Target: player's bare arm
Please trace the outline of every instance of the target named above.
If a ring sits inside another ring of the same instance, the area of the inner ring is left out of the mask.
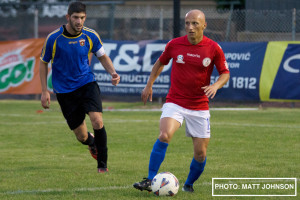
[[[111,73],[112,79],[112,84],[116,86],[120,81],[120,77],[116,72],[112,62],[110,58],[105,54],[100,57],[98,57],[98,59],[101,63],[105,69],[110,75]]]
[[[144,106],[149,98],[150,103],[151,101],[152,103],[152,93],[153,95],[152,87],[154,83],[154,82],[158,76],[159,76],[162,71],[164,67],[164,66],[158,59],[155,63],[153,67],[148,81],[147,84],[143,90],[141,96],[143,103],[144,101]]]
[[[47,81],[48,67],[48,63],[46,63],[42,61],[40,61],[39,71],[40,75],[41,87],[42,87],[41,102],[43,108],[48,109],[50,105],[50,96],[49,92],[47,88]]]
[[[221,88],[226,84],[230,77],[229,73],[224,73],[220,75],[218,79],[214,84],[207,86],[202,87],[203,90],[204,88],[205,95],[209,98],[213,99],[217,92],[217,90]]]

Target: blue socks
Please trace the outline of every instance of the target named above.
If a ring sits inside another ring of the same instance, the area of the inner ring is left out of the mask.
[[[193,185],[193,184],[200,176],[204,170],[204,169],[206,162],[206,157],[204,161],[204,162],[201,163],[195,160],[195,158],[193,158],[193,159],[190,166],[190,171],[187,179],[185,183],[185,185]]]
[[[161,164],[163,161],[165,157],[166,152],[168,145],[168,143],[166,143],[162,142],[157,139],[154,145],[150,156],[149,167],[148,175],[148,179],[152,180],[156,174],[157,174]],[[190,166],[190,171],[187,179],[185,183],[185,185],[193,185],[193,184],[200,176],[204,170],[204,169],[206,162],[206,157],[203,163],[196,161],[194,157],[193,159]]]
[[[157,173],[159,169],[161,164],[163,161],[165,157],[166,152],[168,145],[168,143],[165,143],[158,140],[160,139],[157,139],[154,145],[150,156],[149,167],[148,175],[148,179],[152,180]]]

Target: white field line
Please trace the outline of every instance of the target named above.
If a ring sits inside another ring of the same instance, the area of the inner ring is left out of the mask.
[[[98,191],[117,190],[131,189],[130,188],[134,190],[133,186],[132,185],[130,185],[125,186],[113,186],[103,187],[85,188],[65,189],[56,188],[56,189],[51,188],[40,190],[18,190],[14,191],[0,192],[0,194],[10,195],[27,194],[40,194],[57,192],[57,193],[61,192],[65,193],[76,192]],[[194,186],[208,185],[212,185],[212,182],[202,182],[198,181],[198,183],[195,183]],[[266,180],[260,179],[262,180],[257,179],[255,180],[256,184],[258,182],[264,183],[262,182],[270,182],[272,180]],[[297,182],[299,182],[300,180],[299,178],[297,178]],[[253,181],[249,180],[247,181],[251,182]],[[181,186],[179,187],[182,187],[182,183]],[[275,178],[274,181],[276,181]]]
[[[219,122],[210,123],[213,125],[221,125],[225,127],[229,125],[230,126],[236,126],[253,127],[262,127],[266,128],[268,127],[275,128],[273,127],[278,128],[284,128],[299,129],[300,127],[300,125],[285,125],[269,124],[260,124],[254,123],[256,124],[246,123],[232,123],[228,122],[230,123],[223,122],[225,123]]]
[[[45,121],[43,122],[0,122],[0,125],[10,125],[8,126],[15,125],[27,125],[31,126],[36,125],[43,125],[58,124],[66,124],[66,122],[64,121],[54,121],[48,122],[50,121],[46,122]]]
[[[214,125],[219,126],[225,126],[223,127],[229,126],[248,127],[254,127],[271,128],[275,128],[296,129],[300,129],[300,126],[298,125],[286,125],[266,124],[260,124],[254,123],[256,124],[246,123],[231,123],[223,122],[225,123],[219,122],[212,122],[211,125],[214,126]],[[0,125],[4,125],[8,126],[15,125],[29,125],[27,126],[40,125],[59,124],[66,124],[66,122],[64,121],[50,121],[44,122],[46,121],[40,122],[1,122],[0,120]],[[104,120],[105,123],[136,123],[151,122],[155,122],[159,123],[159,119],[157,120],[131,120],[116,119],[112,120]]]
[[[103,109],[103,111],[118,112],[156,112],[160,111],[161,113],[161,109]],[[23,116],[30,117],[41,117],[39,116],[44,114],[43,113],[31,114],[26,115],[22,114],[14,113],[0,113],[0,116],[7,117],[25,117]],[[209,110],[227,111],[256,111],[260,109],[256,108],[212,108]],[[45,113],[53,111],[50,109],[48,110],[43,110],[44,112]],[[46,116],[52,118],[57,118],[57,116]]]
[[[263,124],[254,123],[256,124],[246,123],[240,123],[222,122],[214,122],[210,123],[214,126],[214,125],[223,126],[230,126],[249,127],[256,127],[269,128],[267,127],[274,128],[274,127],[277,128],[296,129],[300,129],[300,125],[287,125],[267,124]],[[31,121],[23,122],[16,122],[9,121],[11,122],[6,122],[0,121],[0,125],[8,125],[6,126],[15,125],[30,125],[28,126],[36,125],[40,125],[59,124],[66,124],[65,120],[60,120],[62,121],[47,121],[35,122]],[[105,120],[104,118],[104,122],[107,123],[136,123],[151,122],[155,122],[159,123],[159,119],[155,120],[143,120],[125,119],[121,119]],[[29,117],[27,114],[26,117]],[[25,115],[22,116],[25,117]]]
[[[161,109],[102,109],[105,111],[111,111],[128,112],[146,112],[161,111]],[[210,108],[210,110],[227,111],[255,111],[260,109],[258,108]]]
[[[12,195],[19,194],[33,194],[46,193],[61,192],[65,193],[66,192],[79,192],[94,191],[98,191],[113,190],[117,190],[128,189],[132,187],[133,186],[112,186],[110,187],[104,187],[86,188],[81,188],[69,189],[51,188],[40,190],[20,190],[4,192],[0,193],[1,194],[8,194]]]
[[[14,191],[0,192],[0,194],[12,195],[23,194],[34,194],[49,193],[58,192],[56,193],[63,192],[61,193],[79,192],[96,191],[100,191],[123,190],[127,189],[126,190],[130,189],[135,190],[132,185],[128,186],[128,185],[126,186],[115,186],[103,187],[85,188],[66,189],[55,188],[51,189],[51,188],[40,190],[18,190]],[[198,184],[194,184],[195,186],[200,185],[211,185],[211,182],[205,182]]]

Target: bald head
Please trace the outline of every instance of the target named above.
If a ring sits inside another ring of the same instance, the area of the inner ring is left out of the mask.
[[[206,27],[205,15],[204,14],[202,11],[196,9],[188,12],[185,17],[185,31],[186,31],[189,42],[193,44],[197,44],[202,41],[203,36],[203,32]]]
[[[193,10],[191,10],[187,13],[186,14],[185,18],[189,17],[190,16],[197,18],[200,20],[204,20],[205,23],[205,15],[201,10],[195,9]]]

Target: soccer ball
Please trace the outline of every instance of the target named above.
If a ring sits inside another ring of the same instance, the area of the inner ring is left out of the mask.
[[[164,172],[157,174],[153,179],[151,184],[151,188],[153,192],[156,196],[173,196],[176,194],[177,194],[179,187],[179,182],[177,178],[172,173],[168,172]]]

